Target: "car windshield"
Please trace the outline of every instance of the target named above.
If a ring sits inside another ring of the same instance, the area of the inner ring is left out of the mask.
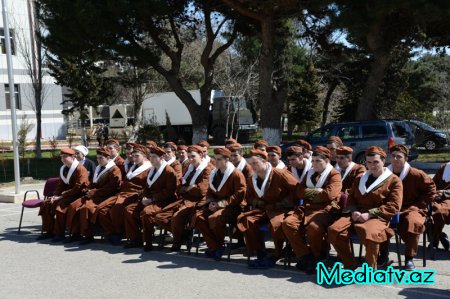
[[[418,121],[414,121],[411,123],[413,123],[417,125],[423,129],[428,130],[429,130],[435,131],[438,130],[433,127],[425,123]]]

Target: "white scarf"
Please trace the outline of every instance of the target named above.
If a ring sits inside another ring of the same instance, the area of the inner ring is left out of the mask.
[[[306,184],[308,188],[322,188],[329,174],[333,168],[333,166],[329,163],[328,163],[325,168],[323,172],[320,174],[320,178],[317,184],[313,184],[312,180],[311,179],[312,175],[316,172],[315,171],[312,167],[308,172],[307,177]]]
[[[191,180],[190,179],[189,186],[190,186],[194,185],[196,180],[203,170],[208,166],[209,162],[205,159],[203,159],[199,166],[195,169],[195,173]],[[182,179],[182,183],[183,185],[186,184],[186,180],[189,176],[192,171],[194,170],[194,166],[191,164],[190,164],[187,171],[186,172]]]
[[[302,182],[303,179],[307,172],[311,169],[312,165],[312,164],[308,159],[304,158],[303,157],[304,167],[301,176],[298,175],[297,168],[291,166],[291,171],[293,175],[297,180],[298,182]]]
[[[278,169],[284,169],[286,166],[283,161],[280,160],[277,166],[275,167]]]
[[[113,160],[109,160],[107,164],[106,164],[104,169],[100,172],[101,167],[100,165],[96,166],[96,167],[93,178],[93,183],[97,183],[100,177],[105,173],[111,168],[116,165],[114,161]]]
[[[152,166],[150,162],[148,161],[144,161],[142,165],[137,168],[135,163],[128,172],[126,176],[129,181],[143,172],[147,170]]]
[[[150,178],[153,174],[155,171],[155,167],[152,167],[148,174],[147,179],[147,183],[150,188],[157,179],[158,179],[162,172],[169,163],[162,159],[161,164],[156,173],[150,181]]]
[[[201,160],[207,161],[207,163],[210,163],[211,159],[211,157],[207,155]]]
[[[366,183],[371,172],[370,171],[366,171],[361,178],[359,184],[359,190],[362,195],[363,195],[370,192],[377,186],[386,180],[392,173],[388,168],[384,168],[384,172],[367,188],[366,187]]]
[[[65,165],[63,165],[60,169],[60,177],[65,184],[69,184],[70,179],[73,173],[76,169],[79,164],[79,161],[75,159],[74,160],[68,172],[68,173],[66,178],[63,174],[63,171],[65,167]]]
[[[176,159],[176,157],[172,157],[172,158],[167,161],[166,161],[169,166],[170,164],[171,166],[172,162],[173,164]]]
[[[348,166],[345,171],[343,176],[342,177],[342,182],[344,181],[347,176],[356,164],[352,160]],[[337,171],[341,172],[342,170],[337,163],[336,166],[335,165]]]
[[[213,180],[218,170],[218,168],[216,168],[211,172],[209,180],[209,185],[211,189],[215,192],[220,192],[221,189],[226,182],[229,177],[233,171],[234,171],[235,167],[231,162],[227,162],[227,166],[221,181],[217,189],[215,188],[213,184]]]
[[[130,162],[127,157],[124,161],[124,169],[127,174],[129,170],[129,166],[128,166]]]
[[[445,167],[444,170],[442,177],[442,178],[446,183],[450,181],[450,162],[448,162]]]
[[[238,169],[242,172],[244,168],[247,163],[245,158],[242,157],[238,165],[237,166]]]
[[[271,167],[270,163],[267,163],[267,167],[265,175],[265,177],[262,184],[261,189],[257,187],[257,174],[255,173],[253,174],[252,179],[253,186],[256,193],[259,198],[261,198],[264,196],[266,187],[270,174],[272,170],[272,165]]]
[[[403,180],[406,176],[408,173],[410,168],[410,164],[407,162],[405,162],[404,166],[399,176],[402,181],[403,181]],[[391,172],[393,172],[393,168],[392,164],[387,167]]]

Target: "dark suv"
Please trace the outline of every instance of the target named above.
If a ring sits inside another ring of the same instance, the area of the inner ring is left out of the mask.
[[[325,145],[329,136],[336,136],[340,137],[345,145],[353,148],[353,160],[358,163],[365,163],[364,150],[370,146],[378,146],[382,148],[388,153],[388,149],[389,145],[398,144],[404,144],[410,149],[409,160],[410,162],[418,157],[418,153],[415,147],[415,138],[412,130],[405,120],[375,120],[373,121],[361,121],[338,123],[331,123],[324,126],[309,133],[305,138],[313,147],[320,145]],[[294,143],[286,144],[281,149],[285,149]],[[387,162],[390,163],[390,157],[388,154]]]
[[[409,120],[408,123],[411,127],[414,133],[417,146],[421,147],[423,146],[427,150],[433,150],[444,147],[448,146],[448,141],[447,134],[444,132],[434,128],[427,124],[419,121],[413,120]]]

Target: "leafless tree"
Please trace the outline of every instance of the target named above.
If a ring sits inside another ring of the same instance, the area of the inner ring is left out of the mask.
[[[31,95],[28,95],[29,102],[36,115],[36,125],[35,152],[36,158],[41,158],[42,117],[42,109],[48,94],[48,85],[52,81],[45,68],[46,62],[46,51],[42,44],[40,39],[45,33],[43,26],[39,22],[36,16],[39,12],[39,6],[32,0],[27,0],[30,30],[25,29],[23,24],[19,24],[14,18],[9,19],[14,30],[16,48],[19,58],[25,67],[31,83]]]
[[[231,126],[231,130],[229,130],[229,123],[234,124],[239,108],[240,101],[237,101],[237,106],[232,102],[233,97],[240,98],[244,98],[251,103],[253,107],[257,107],[259,79],[257,68],[258,61],[257,60],[248,67],[243,66],[239,58],[230,51],[227,51],[227,55],[223,55],[222,59],[216,64],[216,74],[214,80],[215,85],[223,91],[228,101],[227,105],[226,128],[226,136],[230,137],[234,135],[233,126]],[[238,138],[239,130],[235,134]]]

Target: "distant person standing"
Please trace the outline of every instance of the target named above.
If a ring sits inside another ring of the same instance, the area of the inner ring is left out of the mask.
[[[102,147],[103,145],[103,124],[99,123],[95,131],[96,138],[98,142],[98,147]]]
[[[109,128],[107,124],[104,124],[103,127],[103,140],[105,140],[105,141],[109,139]]]

